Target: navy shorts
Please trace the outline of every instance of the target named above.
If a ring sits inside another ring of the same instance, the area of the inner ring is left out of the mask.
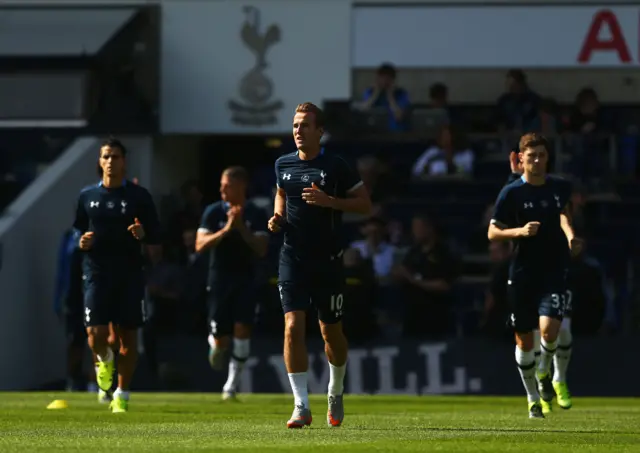
[[[567,296],[566,270],[561,269],[556,271],[530,273],[523,270],[512,272],[508,284],[508,295],[511,308],[511,322],[516,333],[527,333],[539,328],[539,318],[543,316],[560,320],[564,318]]]
[[[234,324],[238,323],[250,326],[254,323],[256,311],[258,293],[256,284],[253,279],[228,277],[212,279],[207,289],[208,320],[210,328],[210,333],[216,337],[232,336]]]
[[[135,329],[140,327],[144,324],[145,316],[145,286],[143,272],[134,272],[129,274],[122,273],[118,275],[103,274],[99,275],[84,274],[83,278],[84,282],[84,326],[106,326],[111,322],[126,329]]]
[[[278,288],[284,313],[295,311],[307,311],[312,305],[317,311],[319,320],[326,324],[334,324],[342,320],[344,309],[344,297],[345,279],[341,253],[332,258],[322,259],[306,259],[300,258],[283,246],[280,256]]]

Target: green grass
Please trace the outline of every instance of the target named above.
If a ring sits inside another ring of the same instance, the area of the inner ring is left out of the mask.
[[[353,396],[345,397],[347,416],[343,428],[331,429],[326,426],[326,399],[317,395],[311,400],[316,419],[311,427],[300,430],[286,430],[285,423],[292,410],[292,399],[287,395],[241,395],[241,403],[222,403],[217,394],[133,394],[129,414],[112,414],[91,395],[80,393],[0,393],[0,452],[161,452],[293,452],[308,453],[326,451],[349,452],[538,452],[562,453],[577,452],[640,452],[640,399],[575,399],[573,409],[566,411],[558,409],[545,420],[528,420],[525,398],[471,397]],[[67,399],[70,408],[62,410],[44,409],[53,399]]]

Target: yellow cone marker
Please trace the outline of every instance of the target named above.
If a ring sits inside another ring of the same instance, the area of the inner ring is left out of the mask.
[[[47,407],[47,409],[64,409],[68,408],[68,404],[66,400],[53,400]]]

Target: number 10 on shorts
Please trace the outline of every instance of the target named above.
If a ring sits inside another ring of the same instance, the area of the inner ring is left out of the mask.
[[[331,296],[330,305],[330,309],[336,316],[340,316],[342,315],[343,303],[344,299],[343,294],[336,294],[338,295],[333,295]]]

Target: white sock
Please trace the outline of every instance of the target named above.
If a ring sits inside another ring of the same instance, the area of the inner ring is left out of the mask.
[[[540,344],[541,348],[540,347],[541,355],[540,362],[538,366],[538,371],[542,374],[548,374],[550,371],[551,364],[554,356],[556,352],[557,341],[551,342],[547,342],[543,337]]]
[[[309,408],[308,387],[308,379],[307,372],[302,372],[300,373],[289,373],[288,375],[292,389],[294,397],[294,404],[297,406],[302,404],[305,408]]]
[[[243,369],[247,359],[248,359],[250,350],[250,339],[241,339],[233,338],[233,348],[229,366],[228,378],[223,388],[223,391],[228,392],[235,392]]]
[[[330,378],[328,388],[328,395],[333,396],[341,396],[344,392],[344,380],[346,372],[346,363],[341,366],[335,366],[329,362],[330,372]]]
[[[568,365],[570,361],[572,350],[572,335],[570,330],[562,328],[559,333],[557,350],[554,359],[554,371],[553,382],[566,382],[566,376]]]
[[[109,348],[108,346],[106,355],[103,357],[99,355],[97,355],[98,362],[99,361],[104,363],[106,362],[110,362],[114,360],[114,354],[110,346]]]
[[[539,401],[539,397],[535,375],[535,355],[533,350],[526,352],[516,346],[515,351],[515,357],[524,387],[527,393],[527,397],[529,402]]]
[[[128,401],[129,399],[129,391],[124,391],[120,388],[117,388],[113,395],[114,399],[117,398],[123,399]]]

